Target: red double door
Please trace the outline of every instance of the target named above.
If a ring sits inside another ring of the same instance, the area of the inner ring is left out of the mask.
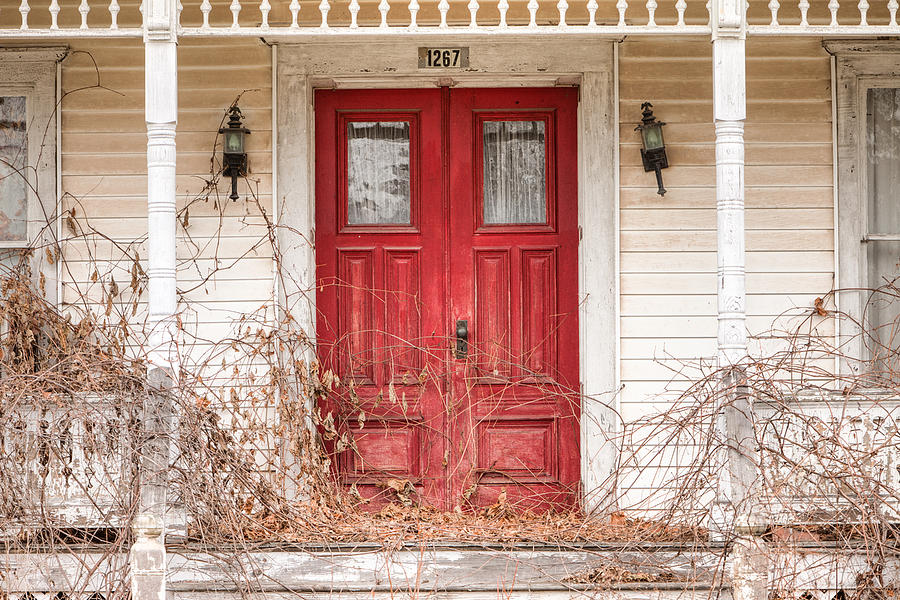
[[[444,89],[321,91],[316,92],[316,226],[318,345],[322,366],[338,375],[341,382],[321,407],[322,429],[340,479],[373,508],[392,500],[445,508],[488,506],[502,497],[512,506],[538,510],[573,506],[579,482],[576,122],[577,90],[568,88],[534,89]]]

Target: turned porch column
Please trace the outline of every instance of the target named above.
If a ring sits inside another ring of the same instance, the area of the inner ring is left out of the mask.
[[[140,501],[137,514],[132,525],[136,540],[130,551],[131,597],[135,600],[166,600],[166,552],[165,548],[167,481],[171,427],[171,401],[167,390],[177,378],[179,361],[175,340],[176,282],[176,161],[175,136],[177,113],[176,0],[143,0],[145,59],[145,116],[148,140],[147,150],[148,186],[148,267],[149,289],[148,390],[144,403],[140,477]]]
[[[149,358],[152,365],[177,374],[178,356],[174,341],[175,333],[174,315],[176,311],[176,160],[175,137],[177,114],[177,71],[175,13],[175,0],[144,0],[145,35],[145,116],[148,139],[147,154],[148,176],[148,261],[147,273],[149,280]]]
[[[747,341],[745,321],[746,294],[745,289],[744,196],[744,121],[746,116],[745,37],[743,13],[743,0],[714,0],[712,4],[718,7],[717,15],[718,27],[714,27],[713,58],[714,115],[716,138],[717,247],[718,363],[721,369],[739,363],[747,353]]]
[[[720,374],[720,389],[717,407],[717,435],[728,447],[722,458],[724,465],[716,492],[712,528],[716,536],[724,539],[731,535],[740,524],[748,521],[751,510],[749,490],[753,483],[755,468],[752,423],[752,402],[745,385],[742,363],[747,354],[745,268],[744,189],[744,121],[746,117],[745,40],[745,0],[713,0],[713,95],[716,148],[717,255],[717,363]]]

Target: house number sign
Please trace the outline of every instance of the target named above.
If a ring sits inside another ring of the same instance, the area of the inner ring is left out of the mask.
[[[464,68],[469,66],[469,47],[419,47],[418,52],[418,68]]]

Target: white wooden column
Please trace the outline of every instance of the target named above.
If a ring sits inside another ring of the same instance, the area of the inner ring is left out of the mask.
[[[748,352],[745,320],[746,293],[745,288],[744,193],[744,146],[743,135],[746,112],[745,47],[743,19],[743,0],[713,0],[719,6],[717,34],[713,41],[714,114],[716,138],[717,253],[718,257],[717,297],[718,303],[718,364],[723,368],[740,362]]]
[[[745,0],[713,0],[713,97],[716,140],[717,259],[717,314],[718,318],[717,357],[721,375],[717,409],[717,437],[726,446],[721,457],[723,467],[720,471],[711,526],[714,538],[727,539],[734,533],[737,520],[744,518],[748,511],[747,492],[753,473],[752,448],[745,444],[753,440],[750,414],[752,404],[744,389],[741,363],[747,353],[746,314],[744,205],[744,121],[746,116],[745,39]]]
[[[149,346],[148,392],[144,402],[144,438],[141,449],[140,502],[137,515],[132,525],[136,540],[130,551],[131,597],[135,600],[166,600],[166,554],[165,543],[168,482],[170,419],[171,405],[166,389],[177,377],[179,361],[175,343],[176,279],[176,164],[175,135],[177,115],[176,0],[143,0],[145,58],[145,117],[147,128],[148,218]]]
[[[718,419],[718,435],[726,445],[711,526],[714,538],[733,540],[731,589],[734,600],[766,600],[767,565],[765,544],[757,534],[751,490],[754,484],[756,447],[753,433],[752,402],[745,383],[742,362],[747,355],[744,204],[744,121],[746,117],[745,38],[745,0],[713,0],[713,83],[716,142],[717,253],[718,365],[721,372]]]
[[[149,321],[149,357],[152,365],[177,374],[178,357],[174,341],[175,331],[174,316],[176,309],[176,160],[175,135],[177,116],[177,67],[175,26],[176,0],[145,0],[145,116],[148,138],[147,156],[148,174],[148,235]]]

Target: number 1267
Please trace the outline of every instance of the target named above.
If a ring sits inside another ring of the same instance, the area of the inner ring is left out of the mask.
[[[428,49],[426,56],[426,67],[460,67],[460,49]]]

